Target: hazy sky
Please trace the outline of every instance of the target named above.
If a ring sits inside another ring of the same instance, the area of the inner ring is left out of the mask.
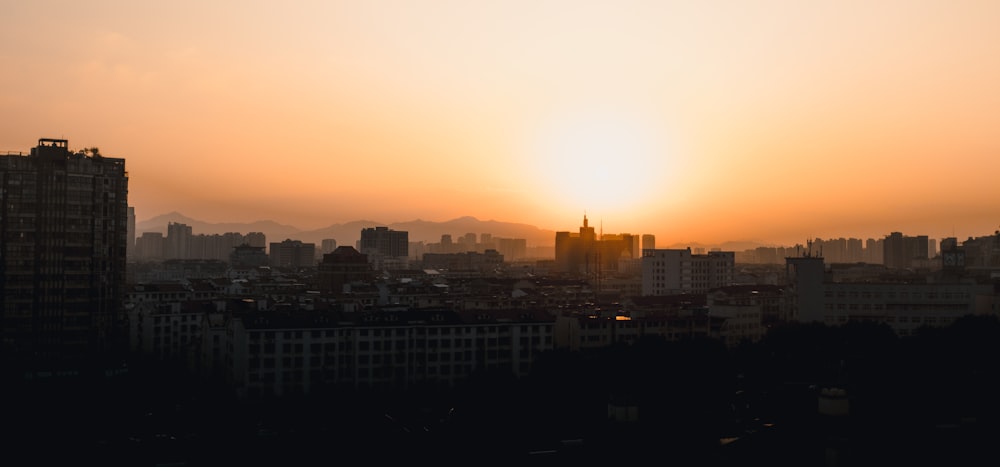
[[[881,237],[893,231],[937,237],[986,235],[1000,226],[1000,1],[802,1],[358,1],[0,1],[0,111],[0,151],[27,151],[42,137],[66,138],[73,149],[96,146],[106,155],[125,158],[130,177],[130,201],[141,220],[172,211],[215,223],[269,219],[309,229],[363,218],[376,221],[445,220],[461,216],[529,223],[553,230],[577,230],[584,212],[607,233],[655,233],[660,244],[694,241],[754,240],[792,245],[811,237]]]

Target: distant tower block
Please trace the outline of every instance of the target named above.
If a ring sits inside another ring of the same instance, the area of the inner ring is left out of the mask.
[[[651,234],[643,234],[641,238],[642,245],[641,246],[642,250],[652,249],[656,249],[655,242],[655,236]]]
[[[321,248],[322,254],[328,254],[333,252],[337,248],[336,239],[323,239],[321,243]]]

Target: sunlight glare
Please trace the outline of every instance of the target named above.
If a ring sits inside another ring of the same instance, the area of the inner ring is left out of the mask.
[[[672,177],[664,145],[651,125],[630,116],[603,114],[599,115],[576,115],[555,121],[543,128],[536,143],[534,172],[538,186],[543,187],[548,199],[563,209],[626,213],[647,205],[665,195]]]

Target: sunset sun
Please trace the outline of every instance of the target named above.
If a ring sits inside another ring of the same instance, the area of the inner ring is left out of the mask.
[[[572,115],[546,124],[534,142],[532,171],[534,179],[549,200],[568,210],[583,209],[595,212],[624,214],[668,193],[672,176],[671,157],[661,139],[664,132],[633,116],[608,113],[600,115]]]

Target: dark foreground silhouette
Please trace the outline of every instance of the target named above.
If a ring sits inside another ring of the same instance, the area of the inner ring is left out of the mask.
[[[87,464],[112,465],[331,465],[351,460],[425,462],[441,464],[560,465],[600,462],[647,461],[685,465],[901,465],[910,464],[993,465],[992,440],[999,434],[1000,322],[994,317],[965,317],[947,328],[927,329],[913,337],[898,338],[884,325],[856,323],[834,328],[818,325],[789,324],[771,329],[763,341],[729,350],[713,339],[672,342],[651,338],[590,352],[555,351],[539,356],[530,376],[519,381],[500,372],[476,374],[456,388],[418,388],[405,392],[354,391],[336,388],[304,398],[247,403],[234,401],[223,387],[189,377],[181,368],[160,364],[134,364],[126,375],[112,379],[25,383],[11,382],[6,412],[5,457],[19,465]],[[820,390],[831,387],[844,389],[849,396],[849,416],[823,415],[817,409]],[[609,420],[609,408],[633,408],[638,420],[623,423]]]

